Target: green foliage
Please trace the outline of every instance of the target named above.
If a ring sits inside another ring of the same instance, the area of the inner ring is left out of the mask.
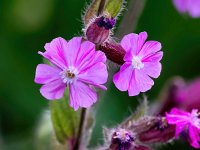
[[[68,102],[69,98],[68,94],[65,94],[64,98],[63,98],[59,100],[55,100],[50,102],[51,119],[53,124],[54,130],[58,140],[60,143],[65,144],[67,141],[75,138],[79,123],[79,112],[75,111],[70,107]]]
[[[123,6],[123,0],[108,0],[105,6],[105,12],[107,13],[112,17],[116,17],[120,12]]]

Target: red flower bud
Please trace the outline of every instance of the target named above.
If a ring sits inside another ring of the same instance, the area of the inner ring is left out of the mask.
[[[125,51],[120,44],[117,43],[113,41],[110,42],[109,40],[108,42],[106,42],[100,45],[99,48],[102,52],[103,51],[108,59],[120,65],[122,65],[124,62],[123,58],[124,58],[126,52]]]
[[[91,23],[90,23],[86,30],[85,36],[86,34],[87,40],[88,40],[94,43],[99,45],[100,44],[101,44],[107,40],[109,38],[111,30],[114,26],[116,22],[114,18],[107,18],[103,16],[97,18]]]

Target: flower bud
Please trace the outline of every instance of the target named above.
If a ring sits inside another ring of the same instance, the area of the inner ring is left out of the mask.
[[[101,44],[106,41],[109,37],[111,30],[114,26],[116,22],[114,18],[107,18],[103,16],[97,18],[91,23],[90,23],[86,30],[85,36],[86,34],[87,40],[88,40],[96,44]]]
[[[148,130],[144,132],[140,133],[139,138],[139,140],[143,143],[147,144],[151,144],[167,142],[172,139],[174,138],[175,134],[175,126],[168,125],[168,124],[165,118],[163,117],[157,117],[157,121],[153,127]]]
[[[134,136],[131,132],[124,129],[120,129],[116,130],[112,136],[112,139],[110,147],[111,150],[128,150],[132,147],[134,140]]]
[[[120,65],[122,65],[124,62],[123,58],[124,58],[126,52],[125,51],[120,44],[117,43],[113,41],[109,41],[107,42],[106,42],[100,45],[99,48],[102,52],[103,51],[108,59]]]

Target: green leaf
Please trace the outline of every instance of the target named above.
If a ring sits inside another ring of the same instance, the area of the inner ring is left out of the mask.
[[[65,144],[67,140],[75,138],[77,131],[79,122],[80,112],[77,112],[75,111],[69,106],[68,101],[69,97],[67,93],[66,93],[64,97],[62,99],[58,100],[50,101],[50,104],[51,118],[55,132],[57,138],[60,143]]]
[[[119,14],[123,7],[123,0],[108,0],[105,7],[105,13],[111,16],[111,17],[115,17]]]

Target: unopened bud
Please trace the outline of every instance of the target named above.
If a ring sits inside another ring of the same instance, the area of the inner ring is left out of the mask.
[[[168,125],[168,123],[167,123],[165,118],[163,116],[162,118],[158,117],[157,122],[153,127],[148,130],[139,134],[139,140],[143,143],[148,144],[163,143],[167,142],[172,139],[174,138],[175,134],[175,126]]]
[[[86,30],[86,31],[85,35],[86,33],[87,40],[88,40],[96,44],[101,44],[107,40],[109,38],[111,30],[114,26],[116,22],[114,18],[107,18],[103,16],[102,16],[97,18],[93,21],[95,22],[90,23]]]
[[[126,52],[125,51],[120,44],[117,43],[113,41],[110,42],[109,40],[108,42],[106,42],[100,45],[99,48],[102,52],[103,51],[108,59],[120,65],[122,65],[124,62],[123,58],[124,58]]]
[[[133,145],[134,140],[134,136],[132,132],[131,134],[131,132],[124,129],[119,129],[115,131],[112,137],[112,139],[110,147],[111,150],[129,150]]]

